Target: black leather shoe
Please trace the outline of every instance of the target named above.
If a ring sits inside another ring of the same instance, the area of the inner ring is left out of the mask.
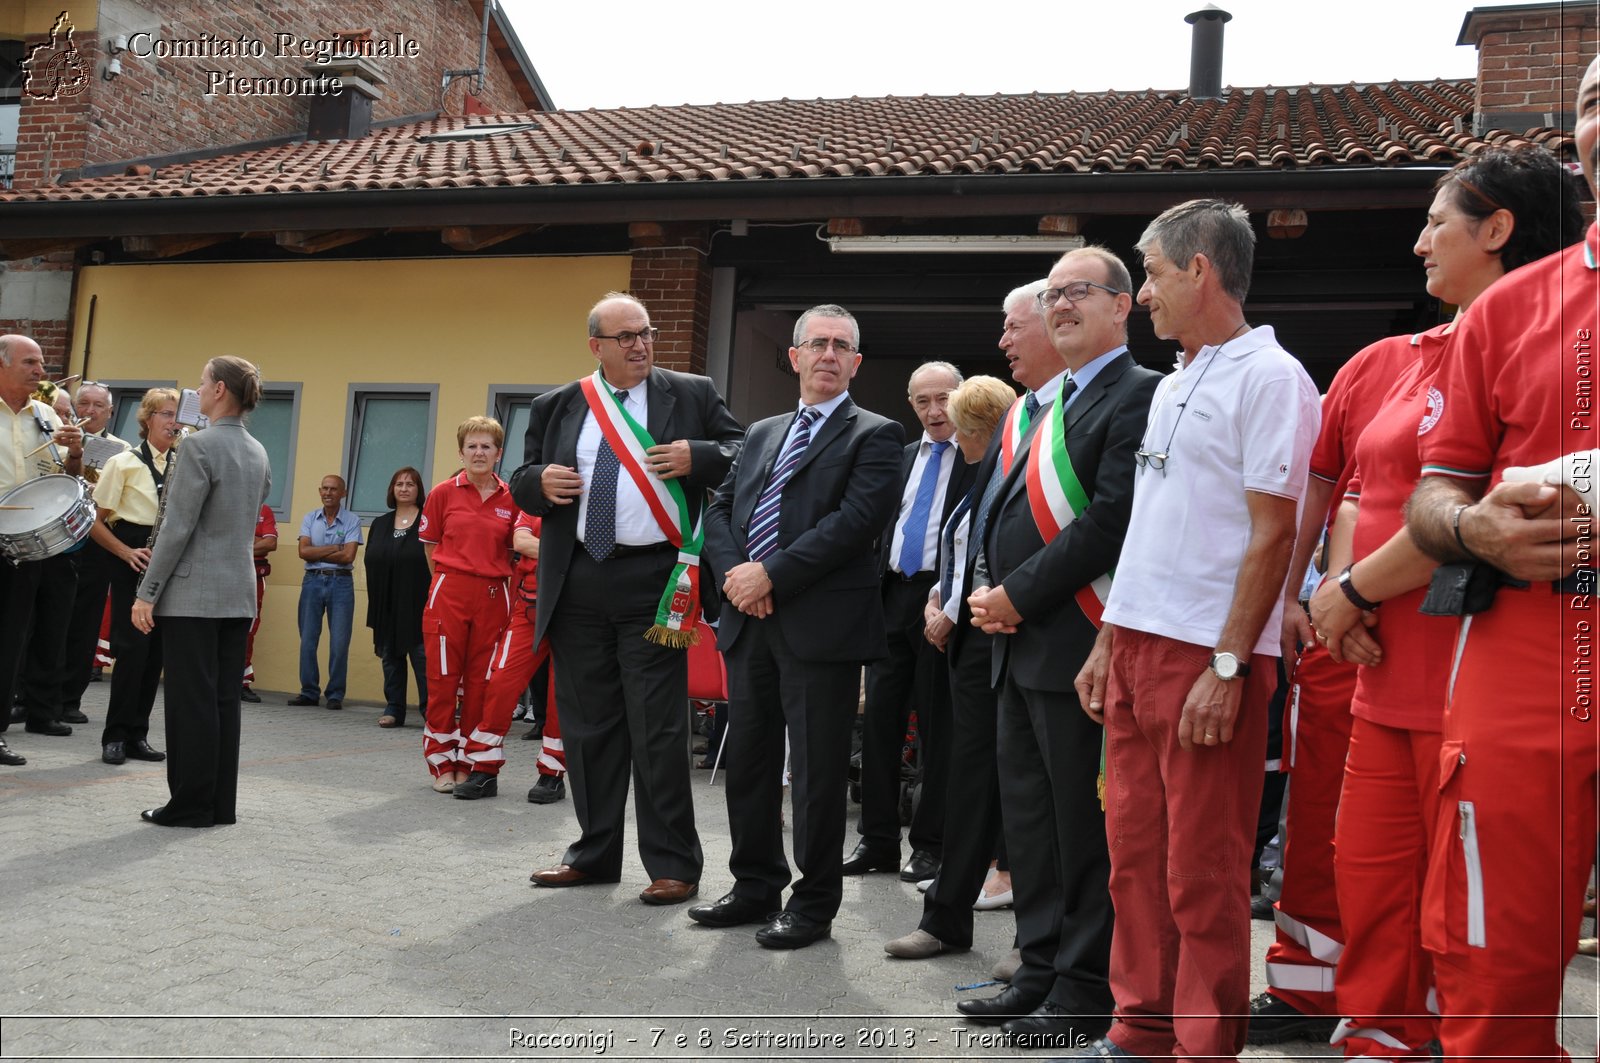
[[[1269,993],[1264,992],[1250,1001],[1250,1014],[1246,1038],[1247,1043],[1255,1045],[1269,1045],[1292,1041],[1315,1041],[1326,1042],[1338,1024],[1336,1017],[1303,1012]]]
[[[4,739],[0,739],[0,765],[15,766],[19,766],[26,763],[25,757],[10,750]]]
[[[241,689],[240,697],[242,702],[257,704],[261,703],[261,697],[253,691],[252,687],[246,686]]]
[[[73,732],[72,727],[63,723],[53,721],[42,724],[37,724],[30,721],[25,724],[25,732],[54,736],[70,736]]]
[[[1110,1016],[1081,1016],[1047,999],[1031,1014],[1005,1022],[1001,1028],[1019,1048],[1072,1048],[1099,1039],[1110,1027]]]
[[[343,709],[343,703],[341,699],[329,699],[326,708],[333,711],[339,711]]]
[[[541,740],[543,736],[542,728],[535,726],[527,731],[521,736],[521,740],[526,741]]]
[[[466,780],[455,784],[453,794],[456,799],[473,800],[497,795],[497,776],[486,772],[473,771]]]
[[[940,866],[940,860],[927,850],[914,850],[910,859],[899,872],[900,880],[907,882],[919,882],[936,877]]]
[[[862,839],[853,851],[843,862],[841,870],[844,875],[858,875],[873,872],[894,872],[899,870],[899,850],[873,850],[866,841]]]
[[[1008,987],[994,997],[962,1000],[957,1003],[958,1011],[972,1022],[989,1025],[999,1025],[1009,1020],[1029,1016],[1044,1002],[1039,998],[1031,996],[1013,987]]]
[[[103,744],[102,761],[107,764],[114,765],[120,765],[125,763],[127,759],[124,743],[120,741],[114,741]]]
[[[125,743],[127,758],[155,762],[166,760],[166,754],[151,747],[146,740],[142,739]]]
[[[819,921],[795,912],[785,911],[779,913],[771,922],[756,932],[756,940],[761,946],[772,949],[796,949],[808,946],[831,935],[831,921]]]
[[[77,725],[89,723],[89,718],[79,710],[68,710],[63,713],[61,718],[64,723]]]
[[[563,800],[565,796],[564,775],[541,775],[535,785],[528,790],[527,799],[529,803],[540,804],[549,804]]]
[[[736,896],[731,892],[713,902],[694,906],[687,910],[688,917],[703,925],[714,928],[724,928],[753,923],[766,923],[774,918],[773,911],[777,906]]]
[[[302,695],[297,695],[287,700],[286,704],[290,706],[317,706],[320,702],[319,697],[309,697]]]

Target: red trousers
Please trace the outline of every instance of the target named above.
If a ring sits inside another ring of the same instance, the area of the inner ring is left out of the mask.
[[[247,687],[251,686],[254,680],[253,659],[253,646],[255,637],[260,625],[262,606],[264,601],[265,577],[258,571],[256,575],[257,607],[256,614],[251,624],[247,638],[243,684]]]
[[[518,603],[513,606],[511,620],[494,651],[483,717],[477,728],[468,738],[465,749],[472,770],[497,775],[505,760],[503,745],[515,706],[534,674],[550,654],[548,638],[535,649],[533,645],[534,621],[532,603]],[[537,762],[539,775],[562,775],[566,770],[565,755],[561,739],[555,692],[554,666],[549,671],[546,719],[543,732],[544,744]]]
[[[1437,817],[1440,733],[1384,726],[1363,718],[1354,719],[1335,836],[1338,907],[1343,919],[1345,947],[1337,969],[1335,991],[1341,1022],[1332,1040],[1343,1045],[1345,1056],[1428,1060],[1427,1044],[1437,1036],[1438,1022],[1431,1010],[1433,975],[1431,959],[1421,946],[1420,930],[1423,884],[1427,866],[1429,840]]]
[[[473,771],[467,752],[467,737],[477,733],[483,714],[492,656],[509,619],[508,581],[442,570],[435,573],[422,620],[423,641],[427,660],[428,694],[423,751],[434,776]],[[458,688],[460,692],[459,720],[456,713]]]
[[[93,661],[94,666],[104,668],[112,665],[115,661],[110,652],[110,637],[112,613],[110,595],[108,594]]]
[[[1502,588],[1491,609],[1470,619],[1446,711],[1440,757],[1441,795],[1424,901],[1423,942],[1433,954],[1441,1007],[1441,1039],[1446,1057],[1564,1058],[1554,1018],[1561,1008],[1564,972],[1576,949],[1584,897],[1596,851],[1597,760],[1600,754],[1594,673],[1597,617],[1592,595],[1561,595],[1545,584],[1524,590]]]
[[[1183,751],[1177,738],[1182,706],[1195,681],[1207,670],[1212,648],[1119,627],[1116,632],[1105,714],[1107,733],[1107,834],[1111,860],[1110,889],[1116,912],[1109,975],[1116,1008],[1109,1039],[1126,1051],[1142,1058],[1233,1059],[1245,1043],[1251,963],[1250,874],[1267,739],[1267,707],[1276,684],[1276,659],[1255,654],[1243,686],[1231,743]]]
[[[1307,1014],[1339,1015],[1334,998],[1334,973],[1343,945],[1339,905],[1334,885],[1334,831],[1351,729],[1350,705],[1356,682],[1356,666],[1334,661],[1323,647],[1314,643],[1303,650],[1296,666],[1290,704],[1287,804],[1280,897],[1275,908],[1276,936],[1266,955],[1266,978],[1271,994]]]

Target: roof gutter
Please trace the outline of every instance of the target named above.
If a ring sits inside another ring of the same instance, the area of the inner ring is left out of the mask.
[[[1182,199],[1209,196],[1235,199],[1253,210],[1318,208],[1312,197],[1335,198],[1338,209],[1377,209],[1415,206],[1447,166],[1365,167],[1336,169],[1064,174],[1032,174],[776,179],[404,189],[109,200],[0,202],[0,240],[96,239],[135,235],[232,232],[270,228],[315,230],[429,225],[616,224],[634,220],[683,221],[727,219],[774,220],[835,216],[948,218],[1052,213],[1149,214]]]

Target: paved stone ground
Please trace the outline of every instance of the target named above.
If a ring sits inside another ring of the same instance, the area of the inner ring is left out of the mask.
[[[894,961],[882,953],[881,942],[914,928],[920,909],[915,889],[884,874],[849,880],[832,940],[791,954],[757,948],[750,928],[714,932],[692,924],[679,908],[648,908],[635,899],[646,878],[631,849],[622,884],[563,890],[533,890],[528,871],[556,862],[576,831],[570,800],[541,808],[522,799],[534,779],[534,744],[512,740],[500,797],[468,804],[428,789],[416,714],[403,731],[378,730],[376,707],[351,704],[341,713],[285,706],[282,694],[245,709],[239,824],[211,830],[162,829],[141,823],[137,812],[166,800],[162,765],[101,765],[98,742],[108,684],[93,685],[85,707],[93,722],[67,739],[10,733],[28,766],[0,769],[0,884],[9,914],[0,941],[0,1056],[7,1058],[738,1058],[1043,1058],[983,1040],[989,1032],[955,1020],[954,1001],[965,993],[990,994],[986,971],[1009,950],[1010,912],[979,913],[974,951],[923,962]],[[722,789],[695,772],[696,799],[707,864],[706,897],[726,891],[729,843]],[[1569,973],[1565,1043],[1578,1057],[1595,1055],[1596,963],[1579,957]],[[1325,1045],[1300,1044],[1259,1058],[1334,1056]],[[1265,953],[1270,924],[1255,923],[1255,951]],[[163,746],[159,701],[152,736]]]

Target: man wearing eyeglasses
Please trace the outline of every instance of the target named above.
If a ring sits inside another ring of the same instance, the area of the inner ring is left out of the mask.
[[[855,406],[847,389],[861,363],[858,323],[843,307],[825,304],[800,315],[788,356],[801,384],[798,410],[756,422],[706,515],[706,548],[725,591],[719,639],[728,660],[732,701],[728,745],[727,797],[731,830],[733,889],[718,900],[689,910],[696,923],[716,928],[762,923],[755,937],[762,947],[794,950],[828,937],[842,898],[842,848],[845,832],[845,776],[862,663],[885,656],[887,649],[876,541],[894,516],[904,435],[900,424]],[[792,880],[783,845],[781,780],[786,730],[793,747],[794,860],[801,872],[785,905],[782,894]]]
[[[992,677],[999,691],[997,730],[1001,809],[1016,896],[1017,934],[1022,961],[1008,988],[993,998],[962,1002],[961,1012],[978,1022],[1001,1022],[1018,1044],[1068,1044],[1105,1033],[1112,1002],[1106,974],[1113,925],[1105,828],[1096,780],[1100,765],[1100,731],[1080,710],[1071,683],[1094,643],[1109,574],[1116,565],[1130,512],[1135,465],[1132,460],[1159,375],[1136,365],[1127,347],[1126,320],[1133,304],[1131,279],[1124,263],[1104,247],[1087,247],[1063,256],[1035,301],[1039,325],[1068,374],[1055,399],[1033,417],[991,509],[971,601],[974,623],[993,635]]]
[[[699,618],[699,544],[694,535],[706,493],[719,484],[739,450],[742,429],[708,378],[654,367],[656,334],[646,307],[631,296],[613,292],[598,301],[588,318],[588,345],[598,364],[595,374],[535,399],[525,439],[525,462],[509,479],[514,499],[530,515],[543,517],[533,646],[550,637],[569,775],[580,835],[557,866],[532,874],[535,886],[562,887],[620,880],[624,847],[624,817],[631,769],[640,857],[651,882],[639,896],[645,904],[678,904],[697,894],[704,859],[695,825],[688,761],[686,644]]]
[[[1156,335],[1183,347],[1177,370],[1158,387],[1136,452],[1133,509],[1098,640],[1076,684],[1086,712],[1107,730],[1107,832],[1111,855],[1111,893],[1117,913],[1109,968],[1116,1018],[1106,1038],[1083,1054],[1235,1058],[1245,1042],[1250,968],[1249,874],[1265,761],[1267,704],[1275,686],[1284,582],[1320,415],[1317,390],[1298,362],[1278,345],[1270,327],[1250,328],[1243,311],[1253,263],[1254,233],[1242,206],[1198,199],[1167,210],[1149,226],[1138,243],[1147,276],[1137,301],[1149,308]]]

